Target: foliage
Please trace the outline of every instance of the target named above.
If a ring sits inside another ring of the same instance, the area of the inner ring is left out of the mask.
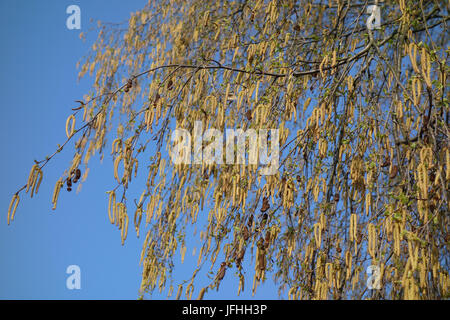
[[[143,266],[141,294],[158,290],[175,291],[171,280],[176,253],[185,254],[188,244],[186,231],[192,224],[198,229],[202,245],[198,255],[198,267],[190,278],[178,286],[177,299],[183,293],[189,299],[197,289],[200,298],[219,285],[228,269],[235,271],[239,292],[244,289],[245,277],[253,277],[252,291],[271,273],[284,293],[293,299],[436,299],[449,297],[449,193],[450,169],[448,84],[448,1],[381,1],[381,29],[372,31],[366,28],[368,2],[338,0],[320,1],[243,0],[239,1],[188,1],[158,0],[132,14],[126,24],[99,24],[99,36],[81,67],[80,76],[94,75],[93,93],[85,96],[66,123],[68,140],[51,156],[33,166],[28,182],[13,198],[9,211],[14,215],[21,190],[37,193],[44,165],[76,136],[74,160],[56,185],[53,203],[55,209],[60,189],[79,180],[81,165],[86,175],[90,158],[96,153],[108,154],[110,140],[117,184],[109,193],[109,219],[120,228],[123,242],[127,236],[130,211],[134,212],[133,225],[138,235],[145,229],[141,261]],[[280,129],[280,166],[276,175],[260,176],[257,165],[174,165],[166,153],[171,144],[170,133],[176,126],[192,132],[195,121],[201,121],[204,128]],[[127,195],[127,190],[138,171],[148,177],[139,200],[132,203]],[[368,290],[366,269],[370,264],[380,267],[380,290]],[[206,288],[197,288],[199,270],[208,269],[215,272]]]

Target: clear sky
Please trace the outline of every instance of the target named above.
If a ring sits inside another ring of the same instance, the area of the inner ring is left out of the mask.
[[[89,176],[80,193],[62,191],[56,211],[51,211],[51,200],[54,184],[68,166],[73,156],[73,144],[70,144],[44,168],[44,178],[37,196],[30,199],[29,195],[22,192],[15,219],[8,228],[6,221],[6,214],[12,195],[25,184],[34,159],[41,160],[55,151],[57,145],[65,142],[65,121],[76,101],[89,91],[91,79],[87,78],[78,82],[76,64],[93,43],[94,34],[83,43],[79,38],[79,34],[96,25],[96,21],[121,22],[129,18],[130,12],[138,10],[148,1],[144,0],[78,0],[0,0],[0,101],[1,111],[0,124],[2,153],[0,171],[1,177],[0,204],[0,299],[137,299],[141,279],[139,261],[143,238],[138,239],[130,222],[129,233],[125,246],[121,246],[119,231],[109,223],[107,215],[107,196],[105,192],[114,186],[111,161],[107,153],[102,164],[97,157],[91,160]],[[222,291],[204,296],[211,299],[236,299],[237,280],[230,269],[221,286]],[[81,30],[68,30],[66,26],[66,8],[74,3],[81,8]],[[70,290],[66,289],[66,268],[73,264],[81,267],[81,290]],[[269,282],[262,286],[253,299],[277,299],[277,289]],[[187,252],[185,266],[181,266],[178,278],[188,278],[194,271],[186,266],[198,258]],[[246,290],[239,298],[251,299],[251,272],[246,285]],[[155,294],[154,298],[166,299],[166,295]]]

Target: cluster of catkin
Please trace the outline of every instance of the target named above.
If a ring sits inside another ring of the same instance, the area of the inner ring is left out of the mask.
[[[114,162],[114,176],[118,183],[122,184],[126,187],[128,186],[128,182],[131,181],[133,169],[134,167],[134,176],[137,177],[138,164],[138,160],[132,156],[132,150],[133,136],[125,141],[125,143],[122,143],[121,139],[118,138],[113,141],[112,148],[112,153],[119,153]],[[123,161],[124,166],[124,170],[122,178],[119,177],[119,164]]]
[[[74,115],[73,114],[69,116],[66,121],[66,127],[65,125],[66,134],[68,138],[72,137],[75,132],[75,128],[76,120]]]
[[[20,200],[20,196],[16,193],[17,194],[14,194],[9,206],[7,216],[7,222],[9,226],[10,222],[10,221],[14,220],[15,213]],[[12,211],[12,216],[11,214]]]
[[[431,57],[426,51],[425,47],[421,47],[421,57],[420,70],[417,64],[417,45],[411,41],[407,48],[408,52],[411,62],[411,64],[416,74],[421,75],[425,82],[428,88],[432,88],[431,75]],[[416,99],[420,99],[420,92],[415,95]],[[419,100],[415,100],[414,103],[417,104]],[[421,86],[417,86],[418,90],[419,88]]]
[[[129,219],[127,213],[127,209],[124,203],[120,202],[116,203],[116,196],[114,191],[109,191],[108,216],[111,224],[115,224],[121,231],[121,235],[122,245],[123,245],[127,237],[128,229],[128,225]]]
[[[38,193],[40,185],[42,181],[43,177],[43,173],[41,169],[38,164],[34,164],[31,169],[29,175],[27,182],[26,189],[26,193],[31,192],[30,196],[33,197],[33,195]],[[8,210],[7,216],[7,220],[8,226],[12,220],[13,221],[15,216],[16,210],[20,200],[20,197],[18,193],[15,193],[12,198]]]
[[[339,263],[326,262],[326,257],[322,255],[319,255],[316,265],[316,280],[314,286],[314,299],[323,300],[327,299],[330,289],[340,289],[342,281],[342,271]]]
[[[424,220],[425,224],[428,220],[428,189],[432,183],[438,182],[439,176],[439,171],[436,177],[435,181],[429,181],[429,175],[428,171],[433,165],[433,158],[432,151],[430,147],[423,147],[420,151],[420,162],[417,167],[415,174],[415,178],[417,182],[418,188],[417,192],[418,204],[418,209],[420,218]]]

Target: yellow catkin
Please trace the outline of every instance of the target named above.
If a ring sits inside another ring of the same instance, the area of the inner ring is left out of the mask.
[[[430,75],[431,64],[430,57],[427,53],[424,47],[422,47],[421,54],[421,64],[422,74],[428,88],[431,88],[432,86]]]
[[[39,190],[39,188],[43,178],[43,173],[41,169],[39,167],[37,170],[37,175],[36,173],[35,181],[37,178],[37,182],[34,183],[34,194],[37,194]],[[33,194],[32,192],[31,197]],[[39,175],[39,179],[38,177]]]
[[[135,214],[134,219],[135,230],[137,234],[138,239],[139,237],[140,229],[140,225],[142,217],[142,213],[143,213],[142,207],[140,207],[136,210]]]
[[[307,109],[311,101],[311,97],[308,97],[304,103],[303,112],[304,113]]]
[[[321,78],[324,78],[325,74],[324,76],[323,68],[326,63],[327,65],[328,59],[328,54],[327,57],[326,55],[322,61],[319,66],[319,70],[321,75]]]
[[[121,144],[121,139],[118,138],[114,140],[112,144],[112,148],[111,155],[118,152],[118,150]]]
[[[85,104],[83,107],[83,121],[86,121],[87,113],[87,107]]]
[[[416,59],[417,55],[417,50],[415,44],[411,42],[409,46],[409,52],[408,52],[410,57],[411,63],[415,72],[418,74],[420,73],[420,71],[417,65]]]
[[[370,256],[371,254],[372,259],[375,259],[376,241],[376,233],[375,226],[371,223],[369,223],[368,228],[368,249]]]
[[[190,284],[186,287],[185,294],[187,300],[191,300],[192,295],[194,288],[193,284],[192,283],[188,283]]]
[[[34,171],[33,173],[31,185],[31,195],[30,193],[31,199],[35,193],[36,195],[37,193],[43,176],[42,171],[39,167],[36,166]],[[38,178],[39,176],[39,180]]]
[[[328,282],[328,287],[330,287],[330,289],[333,285],[333,279],[334,281],[333,274],[334,274],[333,265],[332,263],[327,263],[325,266],[325,275]]]
[[[76,169],[79,165],[81,161],[82,155],[83,154],[77,153],[76,153],[72,161],[72,163],[70,169],[67,171],[71,172]]]
[[[122,229],[121,231],[122,245],[124,245],[124,243],[127,237],[128,227],[128,216],[126,212],[123,213]]]
[[[116,204],[115,217],[115,225],[118,227],[120,225],[120,221],[122,214],[123,203],[120,202]]]
[[[416,246],[413,250],[413,246],[411,241],[408,241],[408,247],[409,257],[411,261],[411,267],[412,271],[415,271],[417,269],[418,259],[418,252],[419,246]]]
[[[352,255],[350,251],[351,250],[347,251],[346,252],[345,257],[346,266],[347,268],[346,277],[347,281],[351,276],[352,268]]]
[[[357,218],[356,214],[351,214],[350,221],[350,226],[349,230],[350,236],[350,241],[356,241],[357,239]]]
[[[116,196],[114,191],[110,191],[109,194],[108,213],[109,219],[112,225],[115,221],[116,201]],[[111,206],[113,210],[111,211]]]
[[[18,204],[20,200],[20,196],[18,194],[14,194],[14,195],[12,198],[8,209],[7,220],[8,226],[10,223],[10,221],[13,221]],[[12,216],[11,214],[12,211]]]
[[[352,92],[354,88],[353,85],[353,80],[352,76],[349,75],[347,78],[347,85],[349,92]]]
[[[407,282],[411,274],[410,269],[411,264],[411,260],[412,259],[408,258],[403,274],[401,282],[403,287],[405,287],[407,286]]]
[[[206,287],[203,287],[200,291],[197,300],[203,300],[204,295],[206,291]]]
[[[56,183],[54,189],[52,201],[53,206],[52,209],[55,210],[56,208],[57,202],[59,195],[60,190],[63,185],[63,180],[61,177]]]
[[[421,79],[415,78],[413,81],[412,85],[413,89],[413,93],[415,93],[415,96],[413,96],[415,105],[418,105],[420,101],[421,95],[422,84],[420,80]]]
[[[389,216],[385,219],[384,224],[385,230],[388,242],[392,240],[392,218],[393,217]]]
[[[397,115],[399,119],[403,119],[403,106],[400,100],[399,102],[398,100],[397,105]],[[417,103],[416,104],[417,106]]]
[[[39,167],[38,166],[37,164],[34,164],[31,169],[29,175],[27,182],[26,191],[27,194],[31,187],[32,189],[35,174],[35,170]]]
[[[396,224],[395,222],[393,230],[394,248],[394,255],[395,253],[398,257],[400,254],[400,226],[397,222]]]
[[[180,251],[181,255],[181,262],[184,263],[185,256],[187,249],[187,247],[185,246],[183,246]]]
[[[137,159],[135,159],[133,160],[134,166],[134,175],[135,179],[137,177],[138,167],[139,163]]]
[[[178,300],[180,299],[182,293],[183,287],[181,284],[178,286],[177,294],[175,299]]]
[[[288,298],[289,300],[293,300],[296,292],[298,288],[296,287],[291,287],[289,291],[288,292]]]
[[[420,264],[419,268],[420,268],[419,276],[420,280],[420,287],[425,288],[427,285],[427,271],[426,262],[424,261],[423,260]]]
[[[365,198],[365,210],[366,216],[369,216],[371,206],[372,202],[371,192],[367,192]]]
[[[316,223],[315,225],[314,223],[314,235],[316,244],[316,248],[319,248],[321,244],[321,228],[320,223]]]
[[[69,138],[74,134],[75,130],[75,122],[76,120],[73,114],[69,116],[66,121],[66,125],[65,128],[67,137]],[[69,124],[70,126],[70,131],[69,128]]]
[[[118,171],[118,167],[122,159],[122,155],[120,155],[115,159],[114,166],[114,175],[115,179],[119,182],[117,183],[121,183],[121,179],[119,178]]]
[[[97,131],[96,134],[96,138],[99,134],[99,132],[100,132],[104,122],[104,115],[102,112],[98,114],[95,123],[95,127]]]

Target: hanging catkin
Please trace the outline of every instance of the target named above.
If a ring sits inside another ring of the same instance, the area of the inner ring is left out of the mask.
[[[124,245],[124,243],[127,237],[128,227],[128,225],[129,219],[125,209],[123,212],[122,220],[121,225],[121,235],[122,245]]]
[[[66,121],[66,124],[65,128],[67,137],[70,138],[75,132],[75,122],[76,120],[73,114],[69,116]]]
[[[183,289],[183,285],[180,284],[178,287],[177,294],[175,299],[178,300],[180,299]]]
[[[350,250],[347,250],[345,254],[345,261],[347,269],[346,274],[346,280],[350,279],[352,270],[352,255]]]
[[[109,191],[109,195],[108,212],[108,216],[111,224],[114,224],[115,220],[116,212],[116,196],[114,190],[113,191]],[[111,213],[111,209],[112,207],[112,211]]]
[[[203,300],[204,295],[206,291],[206,287],[204,287],[200,290],[197,300]]]
[[[351,214],[350,221],[349,233],[350,235],[350,241],[356,241],[357,239],[357,218],[356,214]]]
[[[119,184],[123,182],[122,181],[119,177],[118,170],[119,163],[120,163],[122,159],[122,155],[120,155],[115,159],[114,166],[114,176],[116,180],[117,180]]]
[[[52,208],[54,211],[56,208],[57,202],[59,195],[60,190],[64,183],[62,178],[60,178],[56,183],[54,189],[52,200],[53,207]]]
[[[137,234],[138,239],[139,237],[140,225],[142,217],[142,211],[143,213],[142,207],[138,207],[136,211],[135,210],[134,220],[135,230]]]
[[[20,198],[18,194],[14,194],[12,198],[8,209],[7,220],[8,226],[10,223],[10,221],[13,221],[18,204],[20,200]],[[11,214],[12,211],[12,216]]]
[[[316,246],[316,248],[320,248],[321,242],[321,232],[322,232],[320,223],[316,223],[315,225],[314,223],[314,235]]]
[[[427,53],[425,47],[422,47],[421,54],[421,65],[422,75],[428,88],[432,88],[431,78],[430,76],[431,68],[431,64],[430,57]]]
[[[36,194],[38,193],[40,185],[42,181],[43,177],[43,173],[41,169],[39,168],[38,167],[35,171],[35,174],[33,182],[33,188],[31,193],[31,197],[33,197],[33,193]]]
[[[369,223],[368,228],[368,251],[372,258],[372,260],[375,260],[376,246],[376,233],[375,226],[371,223]]]
[[[26,194],[32,188],[35,172],[35,170],[38,168],[37,164],[34,164],[31,169],[29,175],[27,182],[26,190]]]
[[[401,242],[400,235],[400,225],[399,223],[395,223],[393,229],[394,248],[394,254],[398,256],[400,255],[400,240]]]

